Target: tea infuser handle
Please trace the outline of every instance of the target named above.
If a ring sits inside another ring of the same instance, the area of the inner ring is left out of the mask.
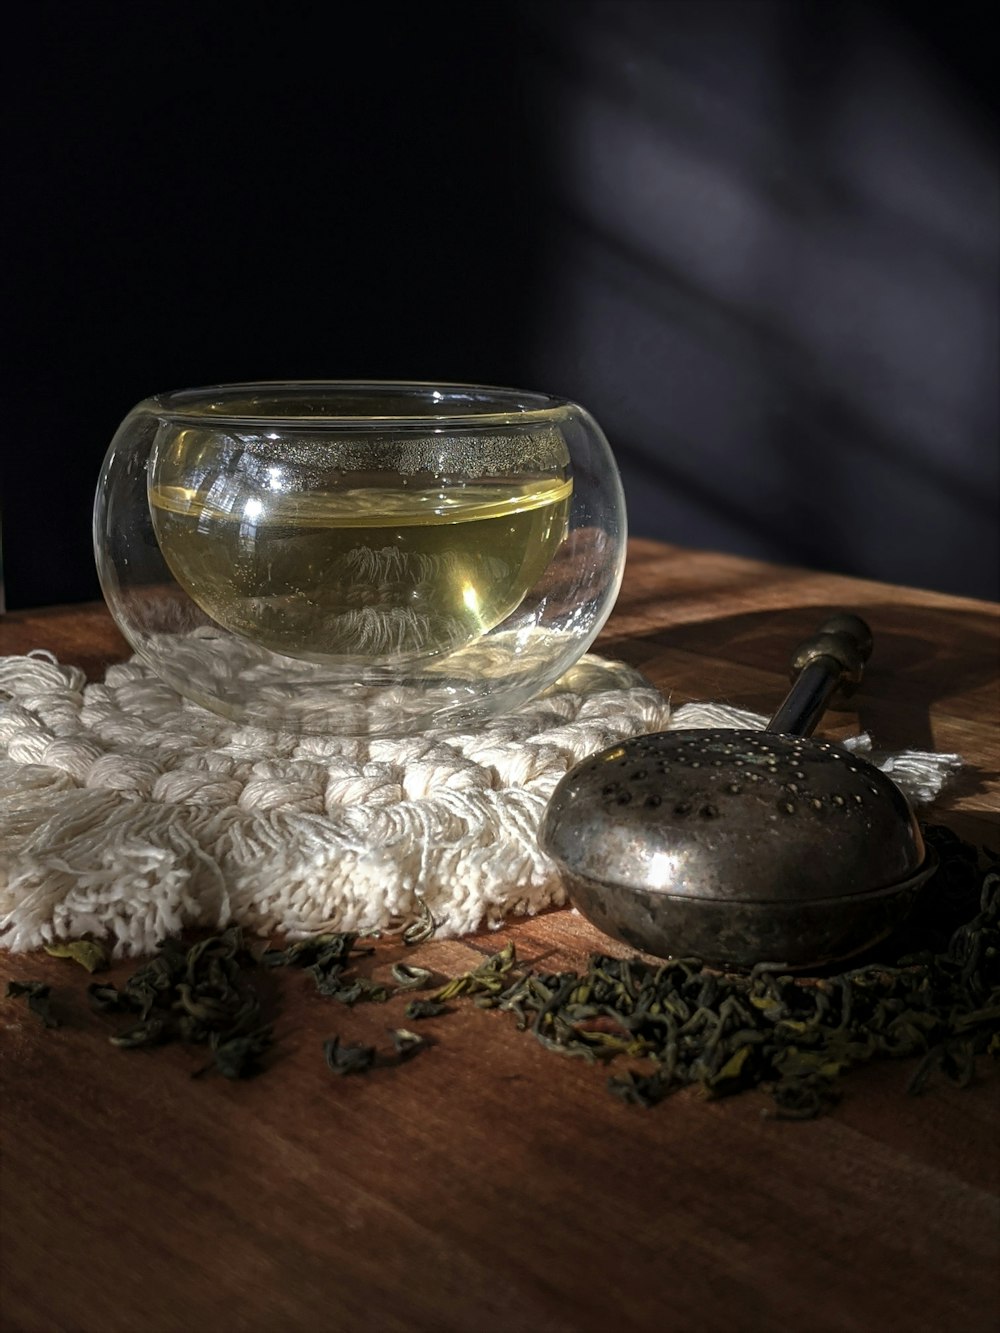
[[[840,612],[826,620],[812,637],[798,647],[792,658],[793,686],[767,725],[767,731],[806,736],[812,733],[833,694],[840,689],[849,694],[861,681],[865,664],[871,655],[873,643],[871,630],[865,621],[852,613]]]

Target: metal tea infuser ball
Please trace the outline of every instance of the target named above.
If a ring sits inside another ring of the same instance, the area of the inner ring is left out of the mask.
[[[836,689],[857,687],[872,646],[871,631],[861,618],[845,613],[833,616],[794,654],[794,685],[764,730],[686,729],[643,736],[610,747],[578,764],[556,786],[540,828],[540,845],[559,865],[571,901],[596,927],[632,947],[662,957],[696,956],[714,964],[742,968],[769,961],[792,967],[819,966],[854,955],[889,934],[909,910],[934,865],[907,799],[883,772],[838,744],[808,738]]]

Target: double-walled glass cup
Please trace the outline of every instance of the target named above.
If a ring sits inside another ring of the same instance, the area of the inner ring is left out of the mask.
[[[412,383],[247,383],[175,392],[149,398],[130,411],[112,442],[100,477],[94,515],[95,555],[104,594],[115,620],[139,656],[184,696],[237,721],[299,733],[403,734],[441,725],[461,730],[528,701],[564,673],[591,644],[611,610],[620,585],[625,551],[625,508],[617,469],[603,433],[584,409],[561,398],[500,388]]]

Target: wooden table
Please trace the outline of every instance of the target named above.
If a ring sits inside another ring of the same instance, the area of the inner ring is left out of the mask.
[[[384,1040],[385,1009],[361,1005],[343,1021],[295,975],[288,977],[276,1069],[253,1081],[191,1080],[192,1052],[180,1047],[125,1055],[108,1046],[103,1018],[82,1013],[73,1026],[46,1032],[10,1001],[2,1002],[2,1330],[112,1333],[252,1330],[503,1331],[734,1330],[996,1330],[1000,1319],[999,1078],[989,1073],[964,1093],[938,1084],[920,1099],[903,1095],[910,1066],[890,1063],[852,1072],[840,1107],[824,1120],[795,1124],[761,1118],[762,1095],[707,1102],[685,1091],[650,1112],[625,1106],[607,1094],[601,1069],[551,1056],[503,1015],[464,1007],[427,1027],[437,1041],[418,1061],[364,1078],[333,1078],[319,1048],[336,1025],[356,1040]],[[621,599],[598,647],[641,668],[677,701],[713,697],[766,712],[785,689],[788,647],[813,629],[817,610],[849,605],[871,619],[877,650],[854,712],[829,713],[821,730],[834,737],[861,722],[880,745],[961,751],[967,767],[936,813],[965,837],[996,846],[1000,756],[997,686],[998,607],[978,602],[635,541]],[[570,911],[558,911],[487,936],[420,945],[407,959],[455,974],[508,939],[548,968],[577,965],[607,942]],[[74,607],[9,615],[0,625],[3,652],[45,647],[94,674],[126,652],[102,607]],[[69,965],[42,956],[3,958],[4,978],[40,977],[83,990]],[[376,975],[400,953],[386,945]]]

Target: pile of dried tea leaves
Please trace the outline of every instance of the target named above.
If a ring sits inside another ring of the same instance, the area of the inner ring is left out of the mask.
[[[95,1010],[128,1015],[132,1022],[109,1038],[113,1045],[127,1049],[158,1045],[173,1041],[210,1047],[215,1069],[230,1079],[243,1077],[258,1070],[261,1057],[273,1041],[273,1026],[263,1018],[260,993],[247,981],[246,972],[255,960],[244,944],[240,928],[232,927],[218,936],[205,939],[188,948],[171,938],[162,942],[156,955],[137,969],[120,990],[109,984],[91,983],[87,990]]]
[[[213,1067],[230,1079],[257,1073],[274,1036],[254,974],[284,967],[308,971],[319,994],[346,1006],[404,998],[406,1019],[423,1020],[449,1013],[451,1000],[469,999],[480,1008],[507,1011],[548,1050],[594,1063],[621,1062],[608,1081],[609,1090],[629,1104],[649,1106],[692,1084],[715,1098],[759,1087],[771,1093],[776,1117],[806,1119],[822,1114],[838,1100],[840,1077],[853,1066],[878,1058],[920,1057],[908,1089],[919,1093],[937,1072],[963,1087],[973,1080],[977,1055],[1000,1056],[1000,863],[992,853],[983,867],[975,850],[941,827],[924,830],[941,863],[905,929],[877,953],[846,970],[795,977],[776,965],[761,965],[748,975],[718,972],[694,958],[655,963],[595,954],[584,971],[546,972],[520,966],[512,943],[423,997],[413,996],[435,980],[428,970],[398,962],[392,969],[394,988],[356,974],[355,960],[376,953],[349,933],[324,934],[280,949],[249,949],[237,927],[188,947],[169,939],[121,987],[90,983],[90,1001],[102,1011],[129,1016],[129,1024],[109,1038],[117,1047],[133,1048],[177,1041],[210,1047]],[[332,1037],[323,1044],[325,1061],[336,1074],[355,1074],[406,1061],[429,1043],[401,1026],[390,1029],[391,1053]],[[22,996],[46,1026],[57,1026],[46,983],[10,983],[8,995]],[[93,970],[101,965],[94,951],[67,946],[55,951]]]
[[[112,984],[93,982],[86,988],[92,1007],[99,1012],[127,1017],[128,1023],[108,1037],[112,1044],[125,1050],[161,1045],[171,1042],[208,1046],[214,1058],[197,1073],[213,1068],[230,1078],[244,1077],[258,1069],[261,1056],[273,1041],[273,1027],[262,1018],[261,997],[247,979],[245,971],[255,963],[237,926],[188,947],[173,939],[162,941],[155,956],[142,964],[120,989]],[[51,1006],[50,987],[40,982],[10,983],[7,988],[7,996],[28,995],[28,1006],[49,1026],[60,1026]],[[108,963],[100,946],[90,941],[76,941],[46,950],[54,956],[70,958],[91,972],[104,970]]]
[[[809,977],[795,976],[766,964],[747,975],[717,972],[696,959],[677,959],[659,964],[595,955],[584,973],[520,971],[511,945],[438,992],[437,999],[466,994],[480,1007],[507,1010],[550,1051],[596,1063],[621,1057],[644,1064],[608,1078],[609,1089],[628,1103],[649,1107],[681,1088],[696,1084],[707,1096],[721,1096],[760,1087],[772,1093],[778,1118],[808,1119],[823,1113],[839,1099],[839,1078],[853,1066],[878,1058],[921,1057],[908,1089],[919,1093],[936,1070],[962,1087],[973,1079],[978,1054],[1000,1055],[1000,869],[996,859],[981,873],[975,852],[944,829],[927,830],[941,865],[904,938],[896,936],[894,962],[874,958],[844,971]]]
[[[140,965],[122,987],[93,981],[86,989],[92,1008],[101,1013],[128,1016],[129,1022],[108,1038],[113,1045],[126,1050],[176,1043],[209,1047],[213,1059],[194,1073],[200,1075],[212,1069],[233,1080],[261,1072],[263,1056],[275,1039],[273,1022],[264,1018],[264,997],[259,982],[261,970],[292,966],[310,973],[319,994],[351,1007],[360,1001],[385,1002],[393,993],[408,992],[431,981],[431,972],[398,963],[392,970],[397,990],[354,974],[354,959],[374,954],[371,947],[357,947],[357,935],[346,933],[324,934],[279,949],[249,947],[237,926],[187,947],[173,938],[161,942],[154,957]],[[425,1039],[404,1028],[389,1029],[392,1052],[379,1056],[374,1047],[344,1044],[338,1035],[324,1042],[325,1060],[335,1073],[364,1072],[378,1065],[403,1063],[428,1044]],[[7,997],[26,998],[29,1009],[48,1027],[61,1026],[51,1003],[51,986],[38,980],[8,983]],[[93,972],[105,969],[107,961],[100,946],[87,940],[47,949],[53,956],[69,958]]]

